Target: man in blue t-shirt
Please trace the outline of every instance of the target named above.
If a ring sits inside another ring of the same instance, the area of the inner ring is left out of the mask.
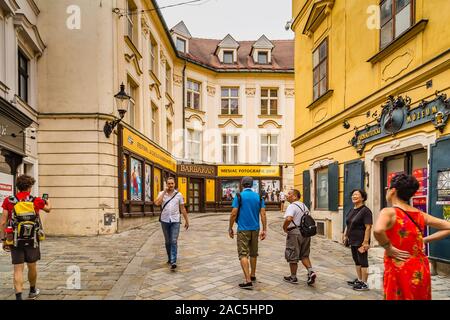
[[[243,289],[251,290],[253,287],[252,281],[257,281],[255,276],[258,251],[258,235],[262,241],[266,238],[267,224],[264,200],[256,193],[252,191],[253,181],[252,177],[244,177],[241,182],[243,191],[234,198],[232,206],[233,207],[230,218],[229,229],[229,234],[230,238],[234,238],[234,234],[233,227],[235,222],[237,222],[237,245],[240,262],[245,278],[245,282],[238,285]],[[259,220],[260,216],[263,227],[263,230],[260,235],[260,227]],[[249,266],[249,255],[250,257],[251,273]]]

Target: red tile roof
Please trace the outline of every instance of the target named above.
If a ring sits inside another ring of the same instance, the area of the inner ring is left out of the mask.
[[[255,64],[253,58],[250,54],[253,45],[256,41],[239,41],[240,46],[238,50],[238,62],[234,64],[225,64],[221,63],[215,54],[218,44],[223,40],[210,39],[192,38],[189,42],[189,54],[179,52],[179,55],[188,59],[195,63],[220,71],[241,71],[248,70],[252,71],[281,72],[294,72],[294,40],[271,40],[275,47],[272,52],[272,64],[264,65]]]

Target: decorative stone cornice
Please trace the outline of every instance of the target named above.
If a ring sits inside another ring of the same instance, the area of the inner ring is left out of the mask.
[[[286,88],[288,89],[285,89],[285,95],[287,98],[291,98],[295,97],[295,89],[290,88]]]
[[[20,13],[14,15],[14,25],[16,29],[16,32],[18,36],[23,32],[27,34],[24,39],[33,49],[35,55],[42,55],[42,54],[46,47],[39,33],[37,26],[31,23],[25,15]]]
[[[166,64],[167,60],[165,55],[163,51],[164,50],[160,50],[160,60],[162,64]]]
[[[207,88],[207,92],[209,96],[215,96],[216,92],[216,88],[213,86],[208,85]]]
[[[141,18],[141,24],[142,32],[145,38],[147,38],[150,33],[150,26],[147,20],[143,15]]]
[[[283,127],[275,121],[273,120],[268,120],[263,123],[257,126],[260,128],[264,128],[268,126],[268,125],[272,125],[279,129]]]
[[[306,23],[303,33],[309,37],[311,37],[314,32],[326,18],[330,14],[336,0],[315,0],[313,4]]]
[[[256,94],[256,89],[254,88],[246,88],[245,91],[246,96],[250,97],[254,97]]]
[[[181,75],[174,74],[173,77],[174,85],[181,86],[182,86],[183,82],[183,79]]]
[[[125,58],[127,62],[129,62],[133,63],[134,66],[136,71],[139,76],[143,74],[143,72],[139,64],[138,59],[135,53],[131,55],[125,54]]]
[[[225,128],[229,125],[231,125],[235,127],[236,128],[242,128],[243,126],[239,124],[238,124],[234,121],[231,119],[228,120],[224,123],[223,124],[219,124],[219,128]]]

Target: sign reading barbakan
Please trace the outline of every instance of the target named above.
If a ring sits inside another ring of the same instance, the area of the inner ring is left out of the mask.
[[[182,165],[178,165],[178,173],[181,174],[186,174],[191,175],[202,176],[215,177],[215,167],[211,166],[200,165],[180,164]]]
[[[280,177],[280,166],[218,166],[218,177],[239,177],[243,176],[262,177]]]
[[[174,172],[176,172],[177,164],[176,160],[169,155],[160,150],[156,147],[151,144],[129,130],[123,127],[123,146],[129,150],[161,166]]]

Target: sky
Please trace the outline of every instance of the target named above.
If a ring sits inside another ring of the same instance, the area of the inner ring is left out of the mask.
[[[163,15],[169,29],[176,25],[179,21],[183,20],[193,37],[202,38],[206,38],[223,39],[229,32],[237,41],[248,40],[256,40],[264,33],[270,40],[289,39],[293,39],[294,35],[292,31],[285,31],[286,22],[291,19],[291,0],[203,0],[196,3],[183,5],[171,8],[161,9]],[[190,0],[157,0],[160,7],[185,2]]]

